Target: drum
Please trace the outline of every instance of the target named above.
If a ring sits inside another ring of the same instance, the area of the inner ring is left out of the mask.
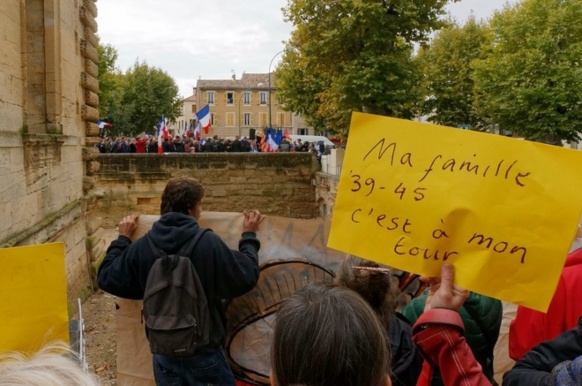
[[[334,277],[333,272],[319,265],[300,258],[276,260],[267,261],[260,266],[260,275],[257,286],[245,295],[232,300],[226,305],[225,312],[227,319],[227,326],[226,349],[228,360],[237,379],[251,385],[269,385],[269,354],[272,328],[277,310],[281,301],[290,296],[300,289],[310,284],[331,283]]]

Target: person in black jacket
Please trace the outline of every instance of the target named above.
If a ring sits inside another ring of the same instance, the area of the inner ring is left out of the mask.
[[[531,349],[521,360],[517,361],[514,367],[503,376],[503,386],[582,386],[582,317],[578,322],[578,326],[563,333],[553,340],[543,342]]]
[[[207,297],[210,316],[210,339],[208,345],[201,348],[195,357],[177,358],[154,355],[154,376],[158,385],[175,384],[202,384],[235,385],[234,377],[228,365],[222,348],[225,338],[226,324],[221,300],[239,296],[249,291],[255,286],[259,276],[258,257],[260,243],[256,236],[259,225],[265,217],[255,210],[244,214],[242,234],[238,250],[231,250],[220,237],[211,231],[205,232],[192,252],[191,258]],[[98,284],[101,289],[116,296],[131,299],[143,299],[148,274],[156,258],[144,236],[132,242],[131,238],[137,227],[138,215],[130,215],[121,220],[118,227],[119,237],[110,244],[105,258],[98,270]],[[200,216],[204,189],[200,183],[190,177],[176,177],[168,181],[161,198],[161,217],[153,225],[148,235],[159,249],[169,254],[176,253],[200,229],[197,220]]]

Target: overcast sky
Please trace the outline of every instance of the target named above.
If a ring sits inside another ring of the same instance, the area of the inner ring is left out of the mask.
[[[101,44],[112,44],[118,51],[118,67],[125,71],[137,61],[146,61],[148,65],[160,68],[174,78],[183,97],[191,96],[197,79],[225,79],[231,77],[234,72],[239,79],[243,72],[252,73],[268,73],[270,63],[273,58],[272,71],[281,57],[273,57],[284,48],[283,41],[287,40],[292,29],[290,24],[284,22],[281,8],[287,4],[287,0],[254,0],[250,1],[232,0],[193,1],[181,0],[99,0],[97,4],[99,13],[98,21]],[[447,7],[453,17],[462,22],[472,13],[479,19],[489,18],[495,10],[502,8],[507,0],[462,0]]]

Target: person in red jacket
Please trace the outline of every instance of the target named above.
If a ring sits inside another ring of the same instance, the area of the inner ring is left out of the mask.
[[[582,293],[582,248],[574,251],[569,254],[555,293],[552,299],[547,314],[520,306],[517,311],[516,318],[510,323],[509,342],[509,354],[512,359],[519,360],[532,348],[543,341],[552,340],[562,333],[577,326],[579,318],[582,314],[582,304],[576,295]]]
[[[148,140],[147,136],[139,137],[139,136],[135,138],[136,153],[146,153],[146,144]]]
[[[475,386],[491,386],[489,379],[483,374],[481,366],[475,358],[463,335],[464,331],[464,324],[458,311],[470,295],[468,291],[454,284],[454,267],[450,264],[445,264],[442,268],[440,278],[429,278],[430,288],[423,313],[412,327],[413,341],[417,344],[427,363],[431,368],[439,366],[443,383],[448,386],[470,385]],[[428,381],[422,377],[427,374],[423,371],[416,385],[420,385]]]

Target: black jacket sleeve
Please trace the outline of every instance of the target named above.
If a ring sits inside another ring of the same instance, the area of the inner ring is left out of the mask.
[[[551,376],[551,372],[554,367],[564,361],[569,360],[573,360],[582,354],[582,319],[580,319],[578,327],[567,331],[560,335],[556,339],[544,342],[536,346],[525,355],[522,359],[517,362],[513,368],[504,375],[503,380],[503,386],[553,386],[554,382]]]
[[[256,285],[259,275],[258,252],[260,245],[255,233],[251,232],[243,233],[239,245],[239,251],[231,250],[215,233],[210,232],[206,233],[211,240],[213,259],[214,263],[212,268],[205,264],[197,269],[204,270],[211,269],[214,273],[209,276],[215,278],[212,282],[213,291],[209,291],[215,298],[228,299],[239,296],[249,291]]]
[[[143,291],[139,281],[138,267],[134,264],[136,261],[130,258],[137,246],[128,238],[124,236],[120,236],[112,242],[107,250],[106,255],[102,263],[99,267],[97,277],[99,288],[113,295],[130,299],[143,299]]]

